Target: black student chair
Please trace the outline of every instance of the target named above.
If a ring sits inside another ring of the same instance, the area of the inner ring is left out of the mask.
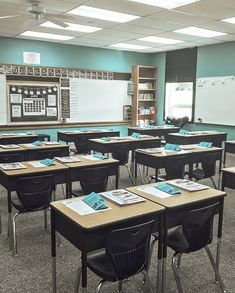
[[[112,155],[113,158],[119,161],[120,166],[124,166],[126,167],[130,178],[133,185],[134,185],[134,180],[129,167],[128,164],[129,157],[130,145],[129,143],[121,143],[113,146]]]
[[[209,153],[207,154],[203,154],[203,155],[200,161],[201,163],[201,168],[197,168],[192,171],[191,177],[196,179],[195,180],[197,181],[208,178],[210,178],[215,189],[217,189],[217,187],[213,178],[213,177],[216,173],[216,162],[218,155],[218,153]],[[196,153],[195,155],[197,155]]]
[[[74,141],[75,149],[71,149],[73,153],[78,154],[89,154],[90,152],[89,143],[88,138],[79,138],[79,139]]]
[[[102,285],[106,282],[118,282],[118,292],[122,293],[122,281],[132,276],[141,272],[145,275],[150,292],[153,292],[151,284],[146,269],[149,256],[149,248],[151,233],[153,227],[154,221],[149,222],[130,227],[112,231],[107,237],[105,247],[104,249],[88,254],[87,263],[88,268],[102,279],[97,288],[96,289],[96,293],[100,292]],[[78,293],[81,273],[81,268],[79,268],[77,274],[75,286],[75,291]]]
[[[103,166],[99,167],[95,167],[80,169],[79,172],[79,179],[83,194],[89,194],[92,192],[97,192],[97,193],[106,191],[107,187],[107,183],[109,174],[109,166]],[[76,196],[80,195],[74,189],[71,193]]]
[[[16,190],[17,198],[13,198],[11,202],[13,207],[18,211],[14,216],[12,221],[13,241],[13,251],[15,256],[17,253],[17,249],[16,226],[16,218],[21,214],[29,212],[35,212],[39,211],[44,210],[44,225],[45,231],[47,228],[47,210],[51,201],[53,186],[54,186],[53,179],[53,175],[44,175],[38,176],[17,179],[16,184]]]
[[[213,229],[213,220],[217,210],[219,206],[219,203],[218,203],[201,208],[189,211],[185,216],[182,225],[172,229],[168,230],[167,242],[167,246],[173,249],[175,253],[174,254],[172,260],[172,266],[175,278],[177,284],[178,292],[183,293],[183,291],[179,277],[178,272],[178,268],[180,264],[181,257],[183,253],[189,253],[201,250],[203,248],[205,248],[215,274],[217,280],[219,285],[222,292],[226,292],[219,272],[216,265],[208,245],[212,243]]]

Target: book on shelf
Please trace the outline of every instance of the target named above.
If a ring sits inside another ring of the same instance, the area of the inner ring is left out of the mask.
[[[109,200],[122,206],[125,205],[136,204],[134,203],[144,202],[145,200],[145,199],[137,195],[123,189],[117,189],[119,190],[115,190],[101,193],[99,194],[108,200]]]
[[[153,84],[151,83],[139,83],[138,89],[140,90],[144,90],[153,89]]]

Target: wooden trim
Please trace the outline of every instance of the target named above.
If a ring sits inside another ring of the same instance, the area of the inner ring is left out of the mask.
[[[52,124],[44,124],[24,125],[12,125],[6,126],[8,125],[0,126],[0,129],[1,131],[6,130],[15,130],[32,129],[36,130],[37,129],[47,129],[66,128],[70,128],[75,127],[73,128],[79,127],[94,126],[92,127],[99,126],[112,126],[129,125],[130,123],[130,121],[119,121],[115,122],[99,122],[73,123],[68,123],[64,124],[60,123]]]

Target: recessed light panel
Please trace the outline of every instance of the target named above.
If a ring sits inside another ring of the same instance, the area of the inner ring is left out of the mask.
[[[123,23],[139,18],[141,17],[133,15],[122,13],[116,12],[114,11],[97,8],[92,7],[83,5],[80,6],[68,12],[70,14],[82,16],[86,17],[99,19],[109,21]]]
[[[208,38],[216,37],[226,35],[228,34],[216,31],[204,29],[196,27],[191,26],[186,28],[176,30],[173,32],[180,33],[190,35],[203,37]]]
[[[48,21],[45,22],[40,25],[40,26],[52,28],[59,29],[74,31],[90,33],[97,31],[102,30],[102,28],[77,24],[65,22],[63,23],[69,26],[65,27],[62,27],[52,22]]]
[[[235,17],[230,18],[224,19],[222,21],[230,23],[235,24]]]
[[[159,37],[153,36],[149,36],[147,37],[146,37],[138,39],[138,40],[143,41],[155,43],[168,44],[173,44],[182,43],[183,41],[172,39]]]
[[[118,44],[109,45],[112,47],[123,49],[139,50],[151,49],[150,48],[152,47],[138,45],[123,43],[116,43]]]
[[[25,36],[38,38],[42,38],[52,40],[62,40],[64,41],[69,40],[75,38],[71,36],[61,35],[54,34],[48,33],[39,32],[31,31],[26,31],[23,33],[19,35]]]
[[[201,0],[128,0],[131,1],[136,2],[148,5],[159,7],[167,9],[173,9],[177,7],[183,6],[189,4],[199,1]]]

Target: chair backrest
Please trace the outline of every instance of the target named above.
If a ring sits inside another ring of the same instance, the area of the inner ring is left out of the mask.
[[[179,155],[175,156],[166,158],[165,164],[165,168],[167,180],[181,178],[183,178],[185,174],[185,166],[188,162],[188,157],[185,155]]]
[[[213,222],[214,216],[219,206],[219,202],[202,208],[192,210],[186,214],[182,224],[183,232],[189,244],[189,251],[195,251],[199,250],[207,245],[211,243],[213,234]]]
[[[146,266],[148,261],[149,253],[149,247],[150,239],[154,221],[151,221],[146,223],[122,229],[115,230],[110,233],[107,238],[105,247],[107,256],[109,257],[112,267],[116,274],[118,280],[125,279],[143,270]]]
[[[120,143],[113,146],[112,157],[120,162],[121,165],[124,165],[128,163],[129,156],[130,144],[128,143]]]
[[[88,194],[92,192],[102,192],[106,191],[107,187],[107,183],[109,172],[109,166],[103,166],[101,167],[97,167],[87,168],[79,170],[79,176],[80,184],[84,193]]]
[[[51,199],[54,181],[53,183],[53,175],[44,175],[42,176],[37,176],[17,179],[16,186],[16,192],[19,199],[22,204],[26,210],[31,211],[41,210],[49,206]]]
[[[90,152],[89,143],[88,138],[79,138],[79,139],[74,141],[74,144],[76,148],[78,154],[86,154]]]
[[[215,175],[216,171],[216,165],[217,153],[208,153],[210,154],[205,154],[202,159],[201,163],[203,172],[204,172],[204,178],[209,178]]]

